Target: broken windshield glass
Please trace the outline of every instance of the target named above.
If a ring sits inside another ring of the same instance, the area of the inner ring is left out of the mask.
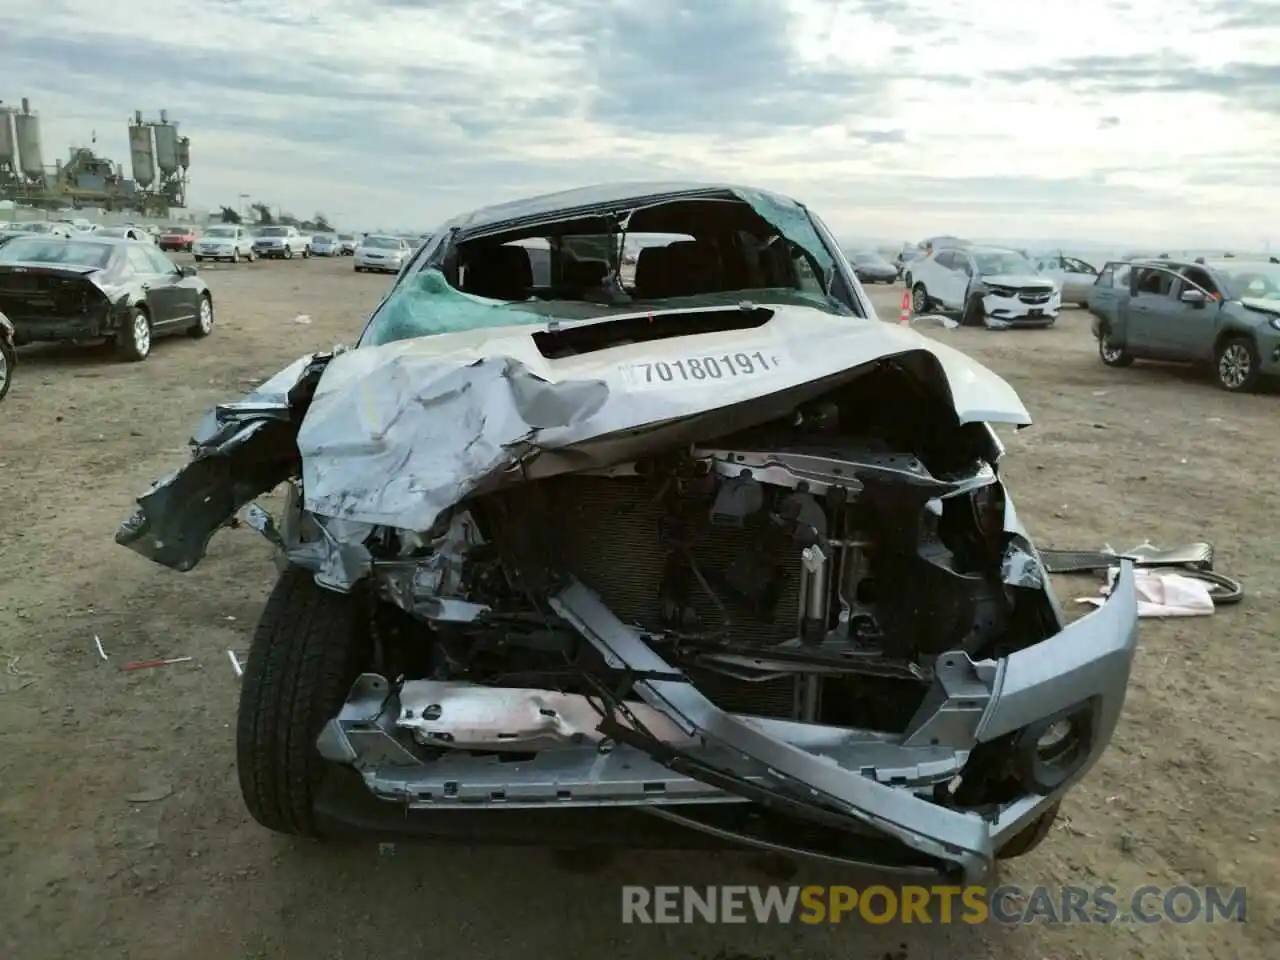
[[[679,197],[630,209],[624,203],[607,213],[578,211],[562,220],[543,218],[537,224],[515,221],[512,230],[495,229],[445,245],[424,266],[405,276],[374,314],[361,345],[376,345],[413,337],[517,324],[596,318],[648,311],[735,304],[744,300],[809,306],[846,314],[854,311],[829,296],[835,261],[803,207],[767,193],[734,189],[733,195]]]

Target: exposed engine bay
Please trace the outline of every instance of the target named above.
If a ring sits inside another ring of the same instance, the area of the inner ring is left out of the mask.
[[[1003,498],[991,467],[975,463],[970,474],[953,481],[935,480],[914,455],[812,444],[765,450],[697,447],[674,459],[630,464],[600,473],[554,477],[481,498],[450,518],[449,559],[426,584],[419,567],[406,579],[400,560],[379,568],[386,597],[431,625],[423,643],[397,644],[403,652],[433,650],[431,663],[402,663],[405,674],[506,686],[541,687],[582,692],[584,640],[545,605],[569,574],[591,589],[620,619],[641,629],[646,640],[727,711],[786,719],[903,731],[933,680],[933,659],[945,650],[963,649],[978,660],[1009,643],[1010,605],[1000,580]]]
[[[727,711],[790,720],[904,732],[934,680],[934,660],[945,651],[961,650],[975,660],[999,656],[1044,637],[1052,622],[1024,619],[1015,631],[1014,602],[1001,578],[1005,548],[1003,492],[991,462],[990,432],[955,430],[947,444],[926,441],[949,435],[923,413],[932,407],[923,396],[908,417],[897,406],[891,423],[877,423],[866,415],[870,398],[898,376],[889,370],[794,411],[775,423],[627,464],[522,483],[461,503],[423,543],[388,531],[373,564],[380,594],[398,609],[380,617],[380,626],[406,638],[389,647],[405,658],[388,674],[596,695],[583,678],[599,672],[580,633],[553,612],[547,601],[572,578],[590,589],[616,617],[640,630],[646,642]],[[494,739],[493,749],[515,749],[516,741]],[[913,444],[903,431],[925,431]]]

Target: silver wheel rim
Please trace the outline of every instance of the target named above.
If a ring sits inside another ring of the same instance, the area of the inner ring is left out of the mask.
[[[9,378],[9,369],[8,358],[4,352],[0,350],[0,394],[2,394]]]
[[[923,288],[918,288],[913,292],[912,299],[912,307],[914,312],[921,313],[925,310],[927,298]]]
[[[201,331],[208,334],[211,330],[213,322],[213,313],[210,301],[202,297],[200,308],[200,314],[199,321]]]
[[[1218,363],[1218,371],[1220,379],[1223,385],[1231,389],[1238,389],[1246,382],[1251,371],[1252,361],[1248,348],[1241,344],[1231,344],[1223,351]]]
[[[237,251],[233,251],[232,260],[233,264],[239,262],[240,256],[237,249]]]
[[[1103,338],[1101,345],[1101,353],[1104,359],[1109,362],[1116,362],[1122,357],[1122,350],[1111,345],[1109,339]]]
[[[146,355],[149,351],[151,343],[151,333],[149,323],[145,315],[137,314],[133,322],[133,339],[136,352],[140,355]]]

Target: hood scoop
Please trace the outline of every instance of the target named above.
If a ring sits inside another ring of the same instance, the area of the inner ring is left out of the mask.
[[[637,343],[704,334],[754,329],[765,325],[774,315],[774,310],[749,303],[712,310],[675,311],[635,315],[533,333],[532,338],[544,358],[555,360]]]

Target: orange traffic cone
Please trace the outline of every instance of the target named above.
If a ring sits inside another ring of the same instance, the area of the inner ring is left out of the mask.
[[[912,312],[912,296],[910,291],[904,289],[901,303],[901,307],[899,321],[900,324],[909,324]]]

